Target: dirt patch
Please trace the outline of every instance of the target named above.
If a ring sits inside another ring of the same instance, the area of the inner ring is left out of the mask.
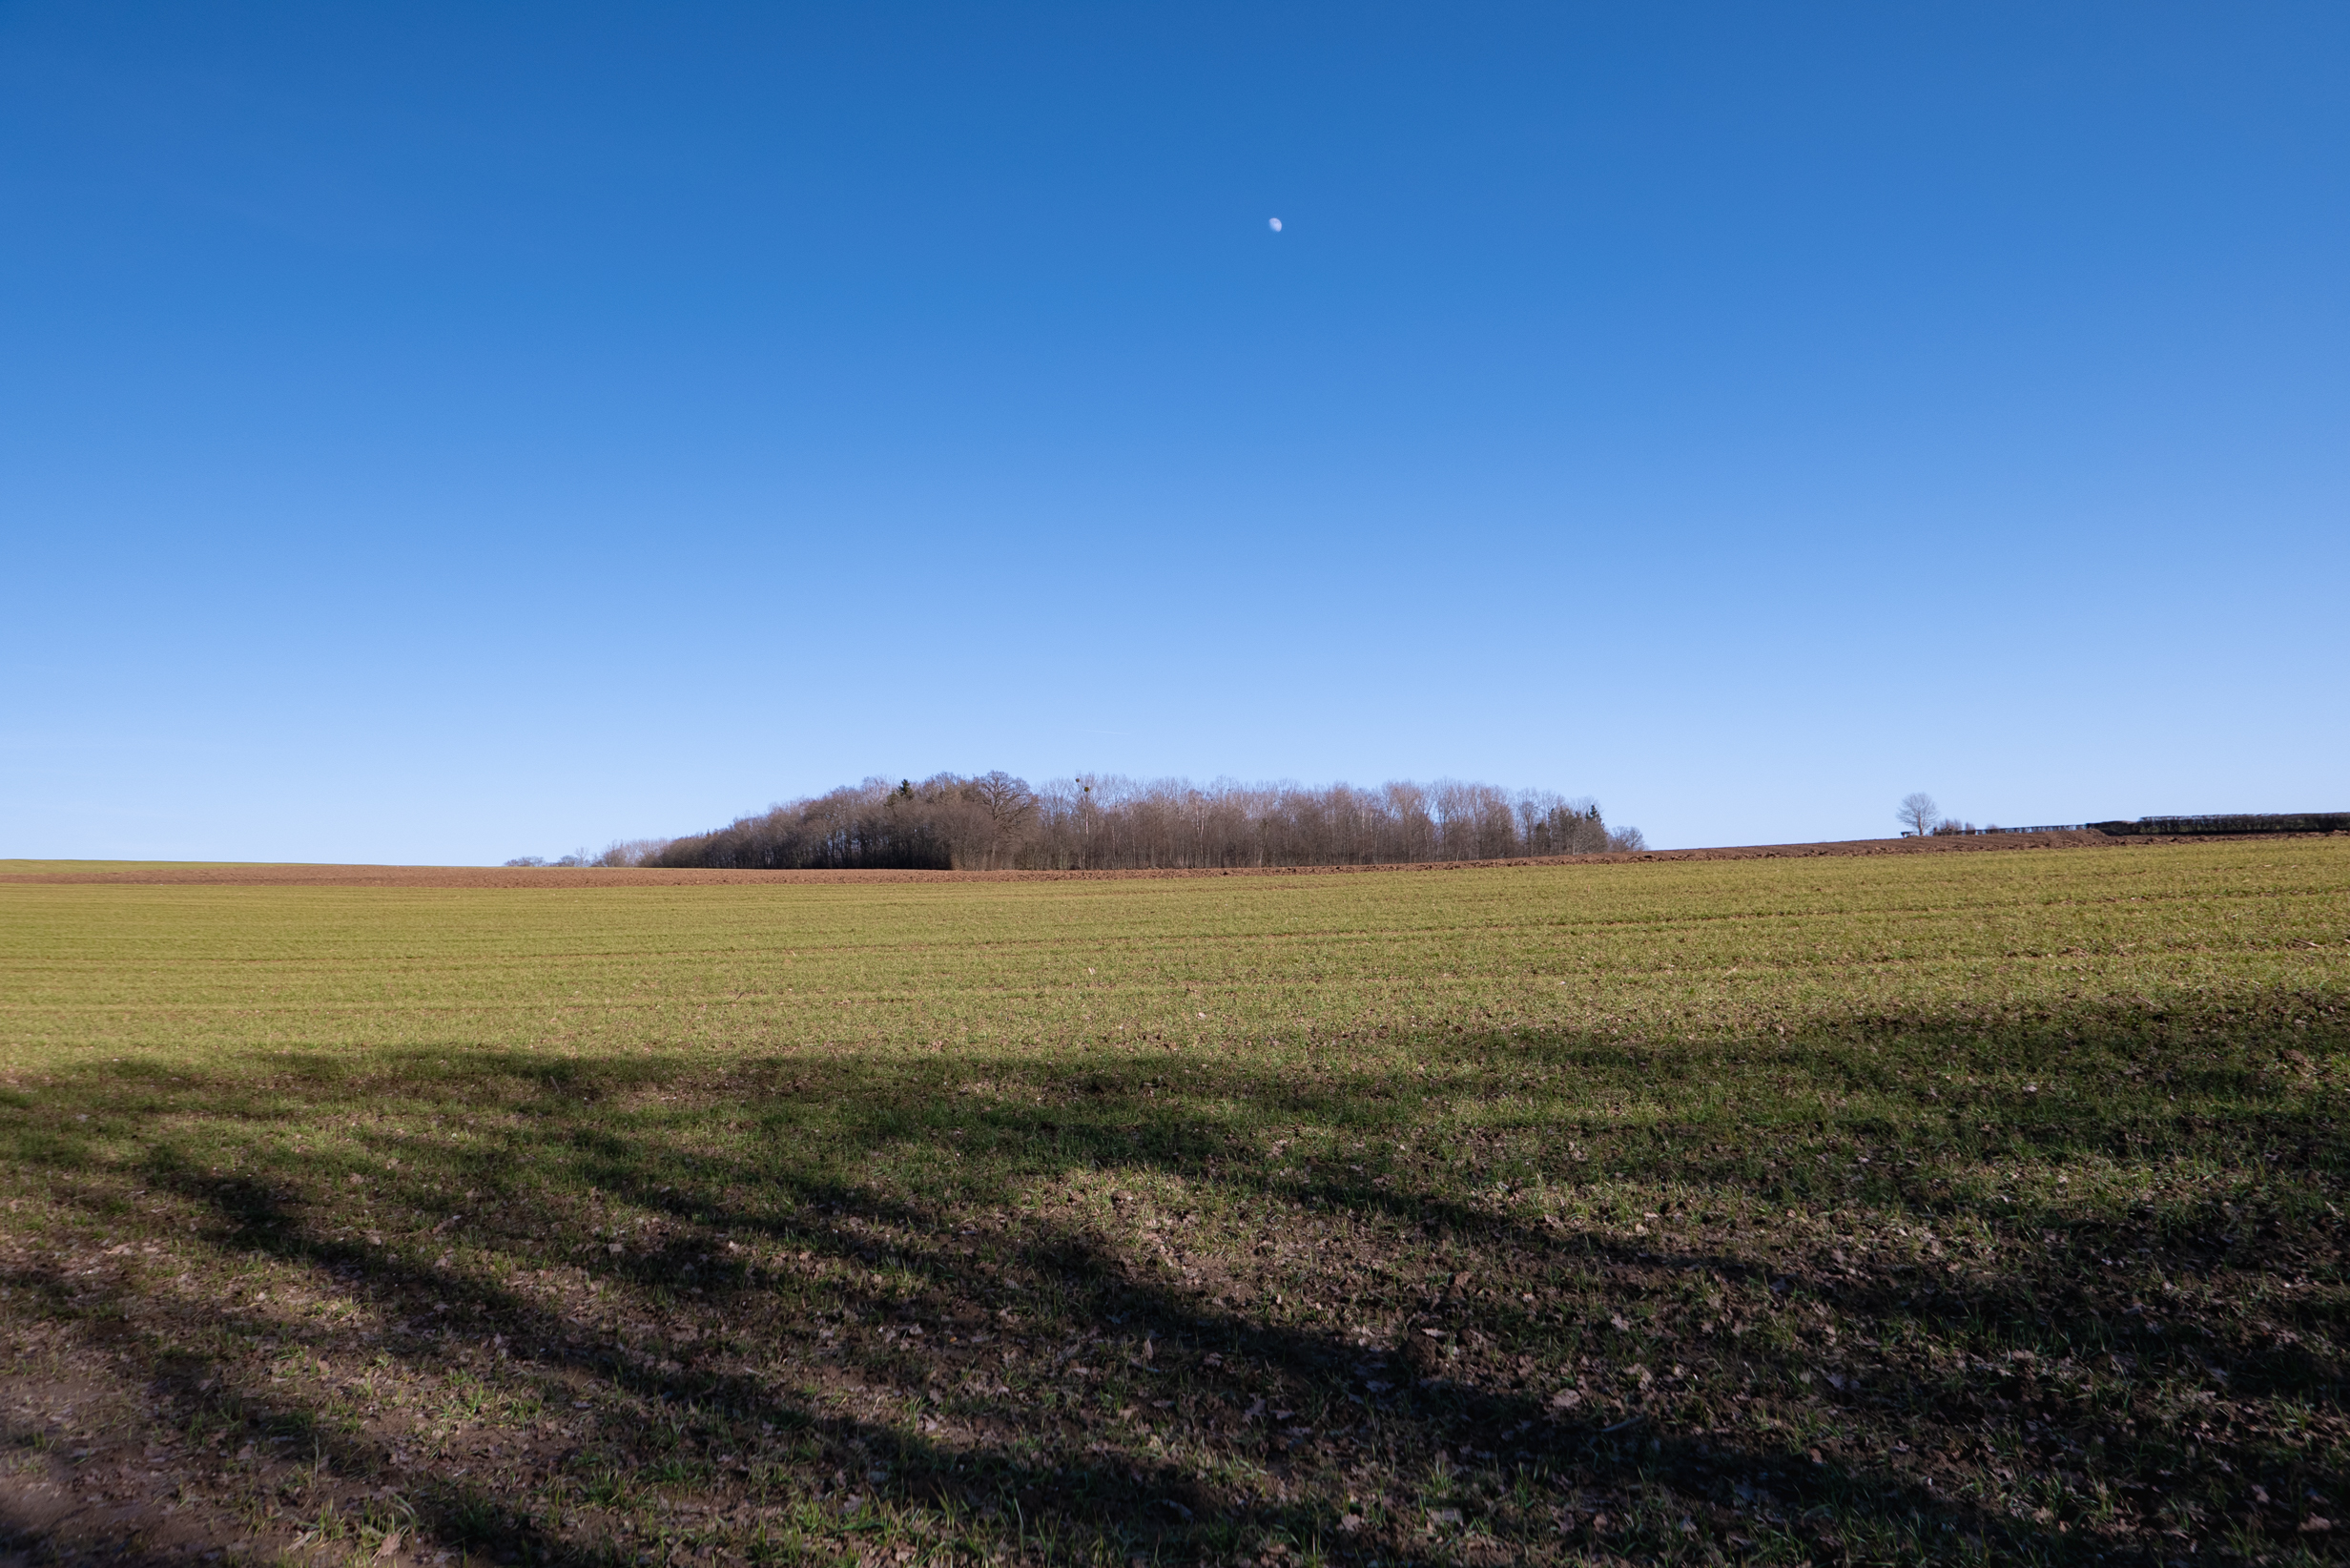
[[[1511,867],[1794,857],[1963,853],[2070,848],[2111,848],[2164,842],[2199,842],[2189,838],[2114,838],[2094,831],[1705,848],[1487,860],[1297,867],[1186,868],[1103,871],[737,870],[628,868],[543,868],[335,865],[222,865],[150,866],[109,872],[0,873],[0,883],[82,884],[87,883],[384,886],[491,888],[597,887],[823,883],[1002,882],[1426,873]]]

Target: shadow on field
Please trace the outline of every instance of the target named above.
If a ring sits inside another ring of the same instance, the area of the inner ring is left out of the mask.
[[[1813,1039],[1669,1047],[1534,1035],[1443,1039],[1410,1078],[1145,1054],[1066,1066],[971,1058],[566,1061],[440,1050],[356,1074],[288,1056],[257,1077],[184,1081],[132,1066],[52,1083],[1,1124],[21,1184],[58,1215],[52,1230],[10,1234],[7,1311],[40,1331],[39,1371],[19,1374],[0,1516],[30,1558],[183,1561],[242,1539],[315,1553],[551,1564],[994,1554],[1020,1560],[1503,1561],[1608,1553],[1660,1559],[2163,1561],[2193,1548],[2323,1556],[2343,1475],[2340,1022],[2296,997],[2196,1018],[2086,1012],[1999,1031],[1970,1021],[1858,1019]],[[71,1389],[116,1423],[79,1441],[44,1403]]]

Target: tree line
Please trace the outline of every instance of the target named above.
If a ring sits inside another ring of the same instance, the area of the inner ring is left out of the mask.
[[[1645,848],[1638,829],[1609,829],[1597,803],[1542,791],[1509,792],[1488,784],[1395,782],[1377,787],[1142,781],[1103,774],[1053,781],[1039,789],[1000,771],[973,776],[941,774],[920,782],[877,779],[783,804],[711,832],[668,841],[613,847],[601,863],[738,869],[1189,869],[1400,863],[1594,853]]]

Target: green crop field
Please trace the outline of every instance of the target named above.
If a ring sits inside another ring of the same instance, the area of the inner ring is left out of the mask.
[[[2350,1032],[2350,844],[2304,841],[1173,880],[487,888],[6,882],[0,918],[0,1557],[572,1564],[830,1562],[2301,1561],[2350,1547],[2343,1205]]]

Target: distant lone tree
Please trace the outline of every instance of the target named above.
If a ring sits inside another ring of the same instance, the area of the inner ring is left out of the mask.
[[[1897,813],[1897,819],[1905,827],[1920,836],[1931,834],[1940,821],[1939,806],[1931,795],[1923,792],[1915,792],[1903,798]]]

